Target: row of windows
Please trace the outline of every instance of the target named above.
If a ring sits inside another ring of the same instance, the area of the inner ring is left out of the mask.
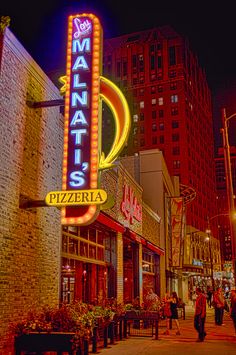
[[[139,114],[134,114],[133,117],[133,122],[138,122],[139,117],[140,119],[140,121],[144,121],[145,117],[144,112],[142,112],[138,115]],[[160,118],[164,118],[164,110],[159,110],[158,112],[156,111],[152,111],[152,119],[156,119],[157,117],[157,112],[159,117]],[[173,107],[172,109],[171,107],[171,115],[174,116],[178,115],[179,111],[178,113],[178,109],[177,107]]]
[[[157,98],[159,99],[153,98],[151,100],[151,104],[154,105],[158,104],[160,106],[164,105],[164,98],[162,97]],[[170,100],[171,103],[178,103],[178,95],[171,95]],[[144,101],[140,101],[139,103],[139,107],[142,108],[144,108]]]
[[[172,124],[172,128],[175,129],[179,128],[179,122],[177,121],[173,121]],[[140,126],[139,129],[141,134],[144,134],[145,132],[145,126]],[[152,131],[157,131],[157,125],[158,124],[154,123],[152,125]],[[164,123],[160,123],[159,126],[159,130],[163,131],[164,129]],[[138,127],[134,127],[134,134],[137,134],[138,132]],[[172,135],[175,136],[177,135]]]
[[[150,48],[150,68],[151,70],[160,69],[163,67],[163,56],[162,56],[160,51],[156,53]],[[132,57],[132,71],[134,72],[139,71],[144,71],[144,58],[143,54],[133,54]],[[122,61],[118,61],[116,65],[116,73],[117,77],[121,77],[121,73],[124,76],[128,75],[127,74],[127,67],[128,63],[127,58],[123,58]],[[169,63],[170,66],[176,65],[176,50],[175,46],[171,46],[168,50],[169,51],[168,55]],[[108,65],[111,64],[111,58],[108,58]]]
[[[136,148],[139,144],[140,143],[141,148],[142,147],[146,145],[145,139],[144,138],[140,138],[140,141],[136,138],[134,138],[134,145]],[[172,148],[172,154],[175,155],[180,155],[180,147],[178,146],[176,146]],[[158,144],[158,138],[157,136],[153,136],[152,139],[152,144],[154,145]],[[163,135],[159,136],[159,142],[160,144],[164,144],[165,143],[165,139]],[[179,141],[179,136],[177,135],[172,135],[172,141],[174,142]],[[175,139],[178,138],[178,140]]]
[[[154,94],[159,93],[164,91],[163,85],[159,85],[155,86],[151,86],[150,91],[151,94]],[[135,97],[139,96],[143,96],[145,92],[145,89],[143,88],[139,88],[141,89],[134,89],[133,92],[133,96]],[[171,82],[170,85],[170,90],[176,90],[177,88],[177,82]]]

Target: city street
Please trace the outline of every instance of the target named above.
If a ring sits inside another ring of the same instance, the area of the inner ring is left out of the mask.
[[[207,335],[203,343],[196,342],[197,338],[197,333],[193,327],[193,318],[194,312],[192,306],[186,306],[186,319],[184,320],[180,319],[181,336],[175,335],[176,331],[175,324],[173,324],[173,328],[170,332],[170,335],[163,335],[165,328],[165,321],[161,322],[159,330],[159,340],[154,340],[149,337],[131,337],[123,341],[120,341],[113,345],[105,349],[99,349],[100,355],[137,355],[135,354],[149,355],[166,354],[170,355],[181,354],[192,355],[199,354],[230,355],[236,353],[236,337],[234,331],[233,324],[229,314],[225,312],[224,317],[224,325],[220,326],[215,326],[214,319],[214,309],[207,309],[206,328]]]

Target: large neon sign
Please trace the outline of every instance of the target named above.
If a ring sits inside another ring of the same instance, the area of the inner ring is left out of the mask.
[[[106,192],[99,189],[100,170],[111,168],[127,140],[130,128],[130,118],[128,105],[122,92],[109,80],[101,76],[102,49],[102,29],[98,18],[92,14],[77,14],[69,17],[68,28],[67,63],[66,76],[62,78],[63,85],[61,92],[65,92],[64,150],[63,159],[63,172],[62,191],[51,192],[47,195],[45,200],[48,205],[62,207],[62,224],[81,225],[92,223],[96,218],[100,208],[107,198]],[[106,157],[101,151],[101,109],[102,101],[108,105],[112,112],[115,120],[116,130],[114,141],[109,153]]]

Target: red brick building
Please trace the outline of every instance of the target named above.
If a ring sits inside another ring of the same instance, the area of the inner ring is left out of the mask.
[[[193,203],[188,206],[187,213],[187,224],[204,232],[207,227],[207,216],[211,217],[217,213],[214,163],[212,109],[211,104],[211,94],[206,81],[206,75],[199,65],[197,57],[191,50],[187,40],[179,35],[171,27],[161,27],[106,40],[104,44],[104,75],[113,79],[122,89],[129,101],[132,115],[132,133],[125,154],[132,154],[141,150],[159,148],[163,153],[171,176],[179,175],[181,184],[189,186],[196,191],[196,197]]]

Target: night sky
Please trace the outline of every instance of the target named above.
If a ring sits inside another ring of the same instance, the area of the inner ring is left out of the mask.
[[[61,0],[38,0],[34,1],[24,0],[15,1],[11,0],[1,0],[0,15],[7,15],[11,17],[10,29],[45,72],[52,77],[54,72],[60,71],[63,75],[65,71],[66,39],[67,31],[67,18],[69,14],[85,12],[92,12],[100,18],[104,32],[104,38],[108,38],[164,25],[170,25],[180,34],[186,36],[189,40],[190,46],[197,55],[201,66],[205,69],[209,86],[213,93],[214,109],[217,115],[219,101],[227,102],[222,99],[218,99],[219,92],[224,92],[232,88],[236,91],[236,44],[235,37],[236,31],[234,1],[219,2],[206,0],[192,1],[172,1],[146,0],[142,3],[132,0],[85,0],[81,1]]]

